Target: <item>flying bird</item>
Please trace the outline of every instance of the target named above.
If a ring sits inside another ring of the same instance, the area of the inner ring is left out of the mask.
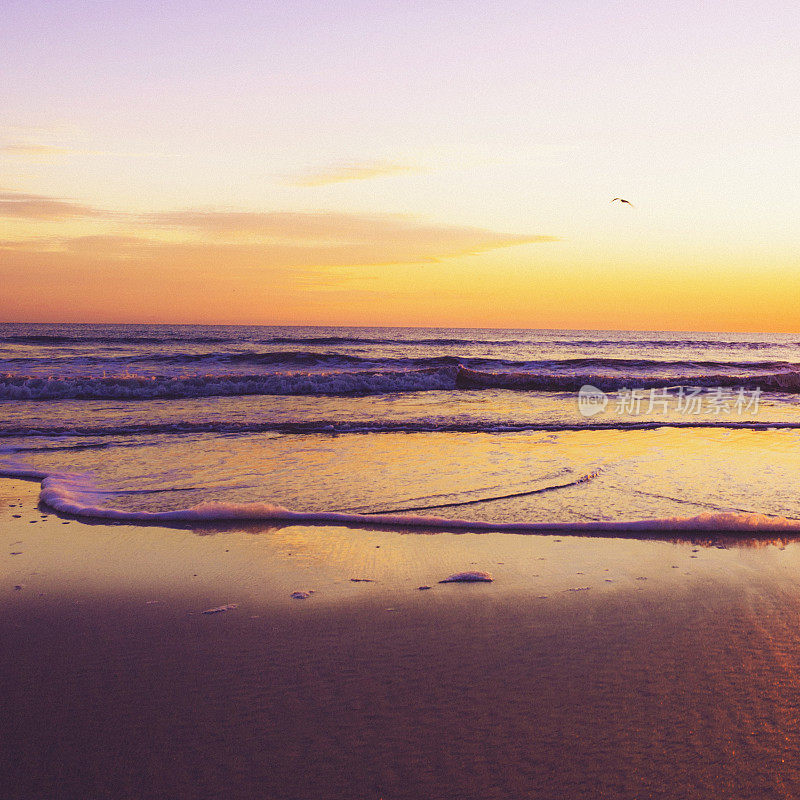
[[[632,203],[629,201],[625,199],[619,197],[615,197],[611,202],[612,204],[615,200],[616,201],[630,205],[632,207],[634,207]]]

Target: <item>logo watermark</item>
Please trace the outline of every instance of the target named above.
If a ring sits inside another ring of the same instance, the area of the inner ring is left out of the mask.
[[[578,396],[578,404],[580,413],[585,417],[589,418],[605,410],[609,402],[609,398],[607,394],[601,390],[591,385],[586,384],[581,387]]]
[[[641,415],[663,414],[734,415],[757,414],[762,391],[759,387],[754,389],[717,387],[710,388],[688,387],[637,389],[624,388],[611,395],[589,384],[584,384],[578,394],[578,410],[586,419],[604,411],[613,402],[616,414]]]

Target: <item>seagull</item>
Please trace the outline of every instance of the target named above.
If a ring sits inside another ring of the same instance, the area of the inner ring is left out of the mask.
[[[634,207],[632,203],[629,201],[625,199],[619,197],[615,197],[611,202],[612,203],[615,201],[619,201],[622,203],[628,204],[632,207]]]

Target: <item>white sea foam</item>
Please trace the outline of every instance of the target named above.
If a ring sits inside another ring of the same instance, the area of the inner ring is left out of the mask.
[[[55,511],[79,518],[146,524],[194,523],[198,524],[249,521],[338,525],[381,526],[457,531],[535,533],[557,532],[594,533],[675,532],[704,532],[759,533],[800,532],[800,520],[767,515],[736,512],[706,513],[694,516],[622,521],[548,522],[497,522],[402,514],[365,514],[328,511],[297,512],[272,503],[244,503],[206,502],[182,509],[167,511],[135,511],[101,505],[101,498],[107,498],[86,475],[67,473],[48,474],[12,463],[0,466],[0,477],[42,479],[40,501]]]

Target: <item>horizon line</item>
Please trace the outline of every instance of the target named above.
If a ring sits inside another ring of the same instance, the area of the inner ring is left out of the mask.
[[[275,323],[255,322],[251,323],[199,322],[175,322],[131,321],[125,322],[91,321],[85,322],[63,321],[0,321],[0,325],[31,325],[54,326],[58,325],[147,326],[178,327],[253,327],[286,328],[338,328],[358,330],[367,328],[376,329],[447,330],[522,331],[587,331],[601,333],[688,333],[701,334],[744,334],[768,336],[773,335],[800,335],[800,331],[713,330],[703,329],[610,328],[540,327],[517,327],[513,326],[501,327],[426,325],[367,325],[304,323]]]

